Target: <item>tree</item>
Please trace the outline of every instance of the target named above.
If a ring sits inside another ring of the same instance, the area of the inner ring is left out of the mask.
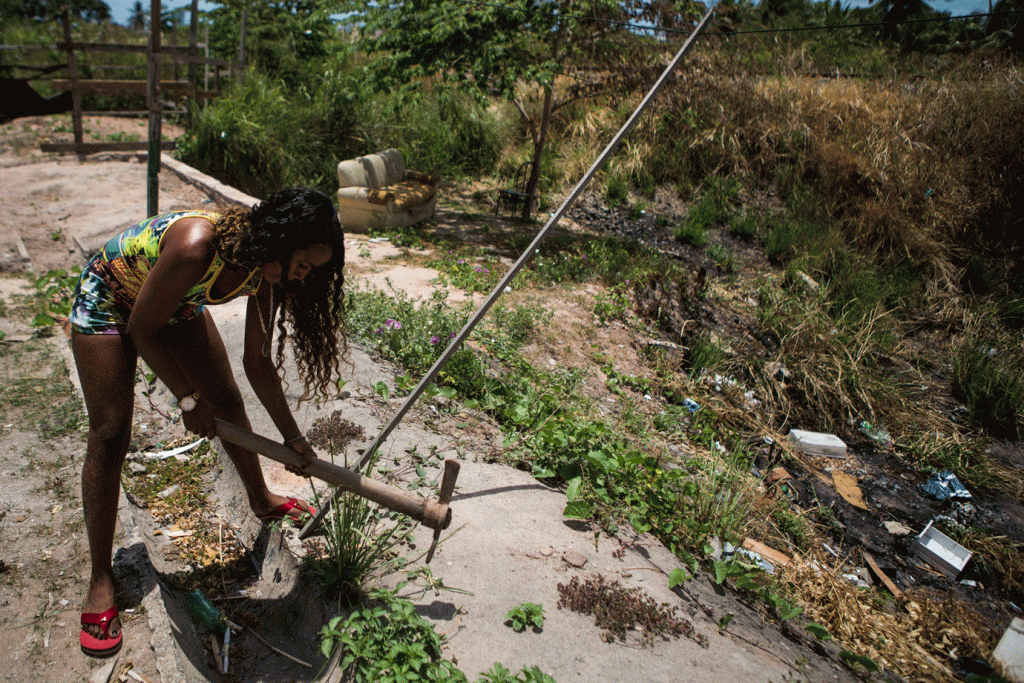
[[[539,182],[542,158],[554,113],[572,101],[597,94],[612,86],[619,87],[645,70],[628,58],[629,51],[647,39],[625,25],[630,20],[645,19],[648,25],[685,25],[693,2],[621,2],[617,0],[504,0],[500,6],[445,0],[407,0],[403,2],[367,1],[363,9],[364,26],[363,50],[376,56],[373,66],[380,90],[420,83],[424,78],[435,77],[442,86],[460,86],[481,98],[492,95],[504,96],[516,106],[533,144],[532,167],[525,191],[534,197]],[[577,84],[556,93],[555,82],[558,76],[571,76]],[[530,202],[525,202],[523,217],[531,215]],[[529,100],[540,102],[539,110],[531,107]]]
[[[50,0],[0,0],[0,16],[4,19],[17,17],[40,22],[47,22],[59,19],[62,13],[62,8],[66,5],[72,17],[79,17],[86,21],[95,22],[110,21],[110,10],[108,5],[101,0],[68,0],[61,2]]]
[[[129,22],[129,27],[136,31],[141,31],[145,29],[147,18],[147,13],[142,4],[141,0],[136,0]]]

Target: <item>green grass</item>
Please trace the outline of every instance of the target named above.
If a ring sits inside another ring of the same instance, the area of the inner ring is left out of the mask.
[[[996,438],[1018,441],[1021,435],[1021,423],[1024,416],[1024,361],[1013,346],[980,336],[974,336],[963,341],[954,349],[952,363],[953,395],[965,404],[970,420]]]

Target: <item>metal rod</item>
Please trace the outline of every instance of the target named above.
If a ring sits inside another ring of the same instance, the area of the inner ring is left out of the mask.
[[[710,8],[648,93],[580,181],[551,217],[532,242],[498,284],[471,319],[465,325],[427,372],[400,408],[366,451],[358,463],[357,469],[362,469],[372,457],[430,383],[438,372],[458,349],[526,263],[533,255],[548,232],[564,214],[622,140],[631,130],[701,33],[713,15],[714,9]]]
[[[159,183],[161,124],[161,56],[161,0],[151,0],[149,49],[147,54],[148,60],[148,82],[147,95],[149,116],[148,125],[147,194],[147,217],[159,214]]]

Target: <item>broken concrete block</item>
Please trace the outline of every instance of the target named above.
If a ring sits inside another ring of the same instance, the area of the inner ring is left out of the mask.
[[[835,435],[799,430],[791,430],[789,435],[798,449],[807,454],[811,455],[841,458],[847,458],[847,444]]]
[[[1005,673],[1013,683],[1024,683],[1024,619],[1014,618],[1003,635],[992,655],[993,659],[1002,665]]]

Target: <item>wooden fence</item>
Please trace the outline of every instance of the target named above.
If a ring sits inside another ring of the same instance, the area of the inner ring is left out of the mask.
[[[240,61],[208,57],[208,41],[201,45],[197,40],[197,0],[193,0],[192,21],[188,45],[160,45],[159,20],[153,23],[147,44],[77,42],[72,39],[70,19],[66,9],[62,17],[63,41],[51,46],[32,46],[2,45],[3,50],[59,50],[67,56],[66,77],[49,80],[55,91],[72,93],[72,117],[74,142],[44,143],[41,151],[48,152],[85,154],[104,151],[144,151],[151,148],[156,127],[157,149],[174,149],[174,143],[159,141],[160,117],[165,99],[189,102],[189,109],[172,109],[171,113],[191,113],[194,108],[219,95],[223,77],[232,78],[242,69]],[[150,118],[150,142],[85,142],[81,117],[89,115],[139,116],[148,114]],[[106,75],[111,72],[146,68],[147,79],[82,78],[78,53],[89,54],[107,53],[145,55],[146,63],[137,66],[89,64],[90,68]],[[124,95],[146,96],[148,110],[83,111],[81,106],[83,94]],[[165,78],[168,64],[173,67],[173,79]],[[187,65],[187,76],[182,78],[181,67]],[[35,68],[27,65],[20,68]]]

